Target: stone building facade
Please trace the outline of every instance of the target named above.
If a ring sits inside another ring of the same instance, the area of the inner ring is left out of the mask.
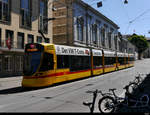
[[[82,47],[88,47],[99,49],[103,49],[121,52],[121,40],[118,36],[118,29],[119,29],[118,25],[93,8],[89,5],[85,3],[81,0],[0,0],[0,77],[7,76],[22,75],[23,62],[24,48],[26,43],[35,43],[46,42],[50,43],[59,44]],[[55,20],[47,22],[43,20],[47,18],[52,18],[54,16]],[[43,32],[46,38],[45,41],[42,36],[39,32],[39,30]]]
[[[53,43],[52,42],[52,31],[51,22],[48,22],[48,24],[45,24],[44,19],[47,18],[52,17],[52,11],[48,10],[52,6],[51,1],[45,0],[0,0],[0,77],[5,76],[7,76],[22,75],[23,61],[24,47],[26,43],[47,42]],[[46,38],[45,42],[39,32],[40,29],[44,34]]]
[[[53,3],[53,8],[55,9],[53,12],[53,17],[57,18],[53,22],[53,43],[58,44],[62,44],[76,46],[86,47],[90,47],[100,49],[105,49],[115,51],[119,51],[119,47],[120,39],[118,36],[118,29],[119,29],[118,25],[93,8],[89,5],[80,0],[54,0]]]

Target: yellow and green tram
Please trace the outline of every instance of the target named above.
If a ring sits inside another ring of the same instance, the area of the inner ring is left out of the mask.
[[[116,54],[114,51],[111,51],[103,50],[104,62],[103,61],[104,65],[104,73],[115,71],[117,68]]]
[[[61,45],[57,45],[45,43],[37,44],[39,43],[29,43],[31,44],[26,44],[25,49],[24,61],[23,72],[22,86],[25,87],[40,87],[49,86],[56,83],[73,80],[81,78],[90,77],[94,75],[98,75],[116,70],[129,67],[134,66],[133,60],[134,59],[129,57],[132,56],[133,58],[133,55],[129,54],[126,60],[123,54],[120,58],[115,52],[95,49],[84,48],[80,47],[76,47]],[[127,64],[126,64],[125,60],[131,62]],[[129,66],[124,66],[127,65]]]
[[[117,64],[118,70],[123,69],[127,67],[126,65],[127,65],[126,61],[126,57],[125,53],[118,52],[117,55],[117,59],[118,63]]]
[[[134,62],[135,58],[134,54],[130,54],[132,53],[128,54],[128,67],[133,67],[134,66]]]

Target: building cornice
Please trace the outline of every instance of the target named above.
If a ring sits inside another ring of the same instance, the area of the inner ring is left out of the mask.
[[[121,28],[111,20],[98,11],[86,3],[81,0],[74,0],[72,1],[81,5],[86,8],[90,8],[88,9],[97,15],[100,16],[100,17],[108,22],[118,29]]]

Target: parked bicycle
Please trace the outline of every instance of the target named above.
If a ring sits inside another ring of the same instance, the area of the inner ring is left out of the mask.
[[[126,90],[125,95],[125,97],[120,97],[115,94],[115,90],[117,89],[113,88],[115,89],[110,89],[108,90],[112,92],[112,95],[103,96],[99,101],[98,106],[101,113],[111,113],[116,111],[117,109],[118,108],[123,106],[131,108],[144,108],[149,107],[149,96],[147,94],[143,94],[140,98],[137,98],[128,92],[129,85],[126,86],[122,89],[125,89]]]
[[[92,93],[93,95],[93,100],[90,102],[83,102],[83,105],[88,106],[90,110],[90,113],[93,113],[94,111],[96,98],[97,98],[98,93],[101,93],[102,96],[113,95],[110,93],[102,93],[102,91],[97,89],[93,91],[86,91],[86,93]]]
[[[133,81],[129,82],[128,92],[130,93],[134,93],[132,92],[136,90],[136,89],[141,91],[145,90],[143,89],[145,88],[139,85],[143,82],[144,79],[140,76],[144,75],[148,75],[146,74],[137,74],[139,75],[135,76],[135,79]]]
[[[143,82],[143,78],[141,76],[146,74],[138,74],[138,75],[134,77],[136,78],[132,81],[138,85],[142,83]]]
[[[93,100],[90,102],[83,102],[83,105],[88,106],[90,110],[91,114],[92,113],[94,112],[95,104],[96,99],[99,92],[102,96],[102,97],[103,98],[99,99],[98,106],[100,112],[103,113],[111,113],[116,111],[118,107],[124,106],[132,108],[140,108],[149,107],[149,96],[147,94],[143,94],[140,98],[135,98],[129,91],[130,84],[126,85],[123,89],[125,89],[125,97],[120,97],[115,94],[115,90],[117,89],[113,88],[115,89],[109,89],[109,92],[108,93],[104,93],[100,90],[90,91],[85,92],[88,93],[93,93]]]

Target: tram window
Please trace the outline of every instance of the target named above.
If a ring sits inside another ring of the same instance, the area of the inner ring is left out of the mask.
[[[69,68],[69,56],[65,55],[57,55],[57,67],[58,69],[65,68]]]
[[[112,65],[117,62],[116,61],[115,59],[117,58],[113,57],[105,57],[105,65]]]
[[[90,69],[90,57],[88,56],[83,56],[85,57],[81,56],[82,58],[83,67],[82,65],[83,68],[81,69],[85,70],[86,69]]]
[[[124,57],[118,57],[118,61],[120,64],[121,65],[125,64]]]
[[[129,60],[130,61],[134,61],[134,57],[130,57]]]
[[[94,68],[98,67],[102,67],[102,57],[96,56],[93,57],[93,62]]]
[[[129,63],[128,58],[127,56],[126,58],[126,64],[128,64]]]
[[[82,70],[90,69],[90,57],[88,56],[70,56],[71,60],[70,58],[71,61],[70,66],[71,66],[70,69],[71,71],[75,71]]]
[[[53,70],[54,68],[53,55],[54,54],[44,53],[41,67],[40,66],[40,71],[44,71]]]

